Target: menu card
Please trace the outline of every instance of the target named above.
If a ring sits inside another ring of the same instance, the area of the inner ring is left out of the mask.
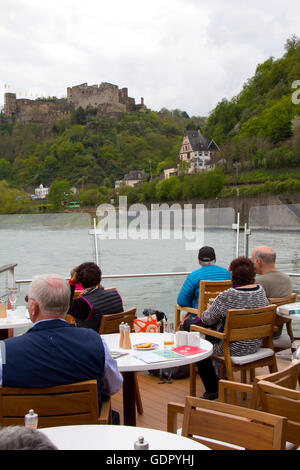
[[[172,349],[172,351],[176,353],[181,355],[186,356],[207,352],[208,351],[194,346],[184,345],[185,346],[180,346]]]
[[[159,350],[157,351],[145,351],[133,354],[134,357],[147,363],[152,363],[161,362],[169,360],[179,359],[183,356],[171,350]]]

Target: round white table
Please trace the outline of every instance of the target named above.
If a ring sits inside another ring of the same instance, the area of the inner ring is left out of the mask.
[[[33,325],[29,317],[29,314],[26,307],[17,307],[15,311],[10,309],[6,310],[7,314],[7,318],[0,318],[0,330],[6,330],[1,332],[1,339],[4,339],[8,337],[8,329],[21,328],[30,327]]]
[[[203,339],[200,340],[200,347],[204,351],[197,354],[186,356],[182,356],[178,359],[170,359],[163,361],[152,363],[147,363],[135,357],[136,354],[142,355],[147,352],[133,349],[127,350],[119,348],[119,333],[109,334],[101,335],[111,351],[117,351],[126,352],[127,354],[117,359],[118,367],[119,371],[122,372],[124,380],[123,387],[123,400],[124,424],[128,425],[135,426],[136,422],[135,405],[135,387],[134,372],[168,368],[180,366],[200,361],[210,356],[213,350],[213,345],[209,342]],[[140,343],[147,343],[149,342],[158,344],[157,350],[164,350],[163,341],[163,334],[159,333],[131,333],[130,337],[132,345]]]
[[[99,425],[94,425],[64,426],[38,429],[46,435],[59,450],[134,450],[134,444],[138,439],[139,436],[143,436],[145,441],[149,442],[149,450],[210,450],[208,447],[193,440],[179,435],[159,430],[131,426]]]
[[[300,314],[296,314],[288,315],[281,313],[278,311],[278,307],[276,313],[279,317],[284,317],[282,318],[298,321],[300,321]]]

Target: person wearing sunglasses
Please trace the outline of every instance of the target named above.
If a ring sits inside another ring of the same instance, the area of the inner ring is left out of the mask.
[[[102,397],[107,397],[117,392],[121,387],[123,379],[118,370],[117,363],[112,357],[107,346],[98,333],[89,328],[78,328],[64,320],[69,307],[71,290],[68,282],[61,276],[54,274],[36,276],[31,283],[26,298],[28,305],[28,310],[33,327],[24,334],[4,340],[1,345],[0,352],[0,385],[8,387],[48,387],[73,383],[88,380],[96,379],[98,384],[99,414],[101,410]]]

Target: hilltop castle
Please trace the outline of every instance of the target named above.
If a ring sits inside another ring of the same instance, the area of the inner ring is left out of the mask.
[[[143,97],[140,104],[135,104],[135,99],[128,97],[128,88],[119,89],[118,86],[108,83],[102,83],[99,85],[88,86],[88,83],[83,84],[67,88],[67,98],[59,99],[53,101],[24,99],[17,99],[15,93],[5,93],[4,114],[9,117],[14,117],[16,121],[24,123],[30,121],[51,124],[62,118],[67,117],[71,111],[80,107],[84,109],[89,107],[98,109],[98,114],[111,113],[119,113],[135,111],[144,108]]]

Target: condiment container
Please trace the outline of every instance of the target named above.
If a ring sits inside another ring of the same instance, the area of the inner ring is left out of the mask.
[[[130,337],[130,331],[131,329],[129,324],[128,326],[127,322],[124,326],[124,337],[123,348],[126,349],[131,349],[132,347]]]
[[[139,436],[138,439],[139,440],[134,443],[134,449],[137,450],[148,450],[149,448],[149,443],[146,441],[145,441],[143,436]]]
[[[119,348],[123,348],[124,342],[124,322],[120,322],[122,323],[119,325],[120,336],[119,341]]]
[[[34,428],[36,429],[38,426],[38,414],[35,413],[33,409],[30,409],[28,413],[28,414],[25,415],[25,427]]]

